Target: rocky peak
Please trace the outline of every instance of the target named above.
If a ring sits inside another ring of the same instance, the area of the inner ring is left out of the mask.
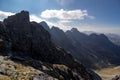
[[[17,33],[17,34],[22,33],[23,34],[29,32],[29,34],[31,30],[30,27],[29,13],[28,11],[23,11],[25,10],[21,11],[21,12],[14,15],[7,17],[9,18],[4,19],[3,23],[6,25],[7,29],[11,30],[10,31],[10,32],[14,32],[14,34]]]
[[[23,11],[25,10],[21,11],[21,12],[16,14],[12,16],[7,16],[9,17],[5,19],[4,22],[5,23],[17,23],[17,22],[21,23],[19,22],[24,23],[29,22],[29,12],[27,11]]]
[[[54,25],[51,29],[51,35],[55,37],[56,37],[59,41],[61,37],[62,39],[65,38],[66,35],[65,35],[64,31],[58,28],[59,27],[54,27]],[[59,36],[58,37],[58,35],[59,35]],[[52,38],[53,38],[53,37],[52,36]]]
[[[63,30],[62,30],[57,27],[54,26],[50,29],[53,31],[61,32],[64,33]]]
[[[40,26],[41,24],[44,28],[45,29],[48,31],[50,31],[50,29],[48,25],[45,21],[41,21],[43,22],[40,22]]]
[[[92,37],[90,38],[101,40],[109,42],[107,41],[109,41],[107,37],[108,36],[103,35],[105,34],[100,34],[92,33],[92,35],[91,33],[89,37]]]
[[[88,36],[92,37],[98,37],[98,34],[93,33]]]
[[[76,35],[78,35],[78,34],[82,37],[86,37],[87,35],[81,32],[76,28],[72,28],[70,31]]]
[[[29,12],[27,11],[21,11],[21,12],[14,15],[7,17],[9,18],[4,19],[3,23],[6,27],[6,30],[8,30],[8,32],[12,45],[11,49],[15,51],[27,51],[25,52],[29,51],[29,50],[30,46],[29,48],[31,42],[30,42],[29,38],[30,38],[32,33],[31,32],[31,25],[29,19]]]
[[[71,31],[74,32],[78,32],[78,29],[76,28],[72,28]]]
[[[100,37],[104,39],[108,40],[107,36],[103,34],[100,34]]]

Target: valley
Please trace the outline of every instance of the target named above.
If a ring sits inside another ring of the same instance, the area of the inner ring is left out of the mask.
[[[96,70],[95,72],[99,75],[101,75],[99,76],[103,79],[101,80],[112,80],[112,78],[114,78],[117,74],[119,77],[120,73],[120,66],[113,66],[115,67],[104,68],[100,70]]]

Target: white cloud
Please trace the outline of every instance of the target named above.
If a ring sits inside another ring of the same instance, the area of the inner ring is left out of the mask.
[[[41,11],[40,17],[46,20],[47,22],[49,20],[50,21],[51,19],[53,24],[58,26],[62,29],[66,30],[72,28],[74,25],[74,27],[78,26],[82,26],[80,25],[80,21],[86,19],[84,18],[93,19],[96,17],[92,16],[88,15],[88,14],[87,10],[79,10],[81,9],[73,10],[67,10],[61,9],[59,10],[46,10],[42,12]]]
[[[95,17],[93,16],[87,16],[91,19],[95,19]]]
[[[70,19],[72,20],[79,19],[77,20],[82,20],[86,17],[88,17],[88,13],[87,10],[78,10],[80,9],[76,10],[67,10],[62,9],[58,10],[46,10],[41,13],[40,16],[47,19],[55,18],[63,20],[65,19],[70,20]]]
[[[66,0],[56,0],[58,4],[62,5],[60,6],[68,5],[74,2],[72,1],[74,0],[68,0],[70,1]]]
[[[65,23],[69,23],[73,21],[69,20],[61,20],[58,22]]]
[[[34,21],[39,23],[43,21],[47,22],[47,23],[50,27],[54,25],[54,23],[48,21],[40,17],[33,14],[31,15],[30,16],[30,21]]]
[[[1,21],[5,18],[6,18],[11,15],[14,15],[15,13],[8,12],[0,11],[0,21]]]
[[[10,12],[8,12],[0,11],[0,15],[11,16],[9,15],[14,15],[14,13]]]
[[[30,16],[30,21],[35,21],[39,23],[39,22],[44,21],[44,20],[37,16],[33,14],[31,15]]]

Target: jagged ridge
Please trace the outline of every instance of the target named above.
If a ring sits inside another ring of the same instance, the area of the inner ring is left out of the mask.
[[[41,25],[47,30],[51,33],[52,40],[56,45],[61,47],[65,49],[66,51],[72,53],[70,54],[74,56],[74,58],[75,58],[84,64],[89,68],[92,67],[90,68],[95,68],[99,69],[98,68],[110,66],[111,64],[118,65],[120,63],[119,61],[120,51],[120,47],[114,44],[103,34],[96,34],[94,33],[90,35],[87,35],[83,33],[78,31],[77,28],[72,28],[72,29],[65,32],[60,29],[56,27],[52,27],[50,30],[49,26],[44,22],[41,22],[40,25]]]

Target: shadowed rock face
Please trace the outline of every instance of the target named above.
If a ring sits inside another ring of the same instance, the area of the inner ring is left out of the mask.
[[[16,15],[10,16],[2,22],[6,25],[6,26],[9,32],[9,36],[12,43],[11,48],[14,52],[23,52],[27,53],[30,49],[30,45],[31,41],[29,40],[32,36],[31,31],[31,25],[29,21],[29,13],[25,11],[20,12],[22,13],[17,13]]]
[[[26,59],[26,57],[34,59],[33,61],[36,60],[49,63],[50,64],[62,64],[66,65],[71,69],[76,69],[78,74],[78,75],[82,76],[83,79],[89,80],[93,80],[97,78],[97,80],[101,80],[95,73],[91,71],[91,72],[86,69],[83,65],[75,61],[71,55],[67,53],[64,49],[60,48],[59,48],[52,43],[51,38],[51,37],[48,31],[45,30],[42,26],[35,22],[30,22],[29,19],[29,12],[25,11],[21,11],[21,12],[7,18],[2,22],[0,22],[0,53],[2,54],[4,51],[7,55],[7,53],[11,52],[11,55],[16,57],[21,57]],[[65,80],[69,80],[69,77],[68,79]],[[5,47],[4,48],[4,49],[1,48]],[[36,65],[35,67],[37,67]]]
[[[8,31],[5,25],[1,22],[0,23],[0,51],[3,52],[8,52],[10,47],[9,38],[10,40],[9,36]]]

